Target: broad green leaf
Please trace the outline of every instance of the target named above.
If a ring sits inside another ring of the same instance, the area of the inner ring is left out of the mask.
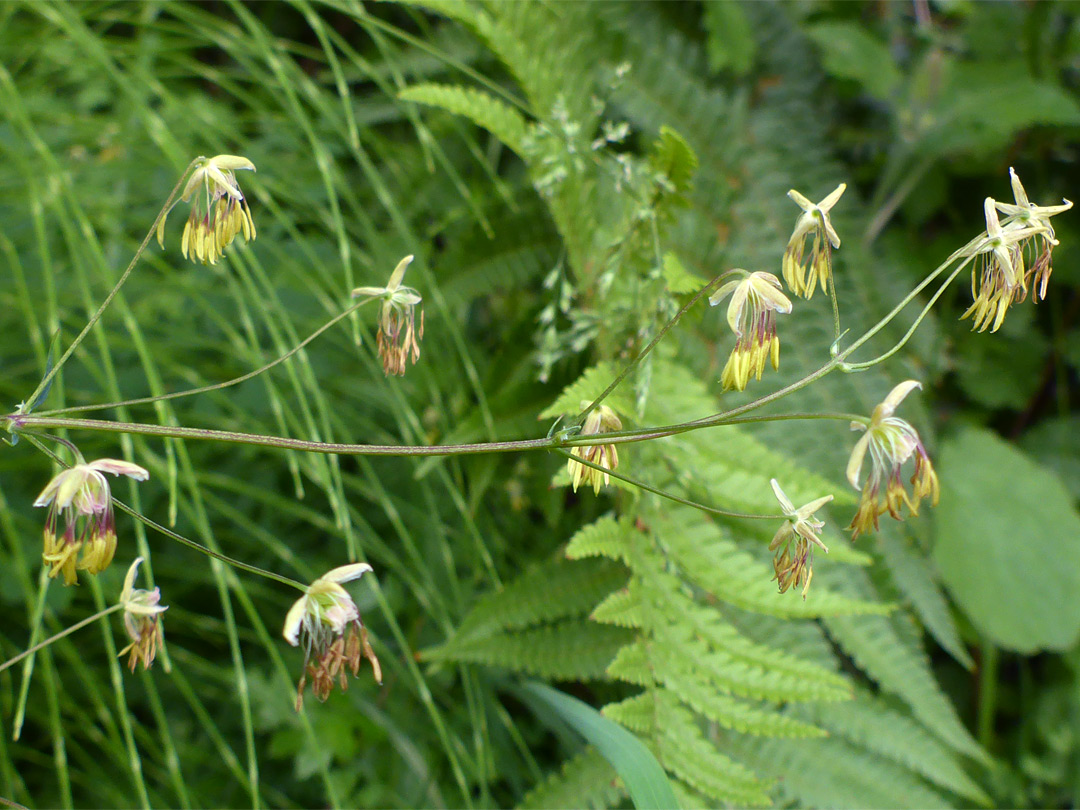
[[[862,27],[853,23],[829,21],[818,23],[807,28],[807,33],[820,49],[823,66],[827,72],[837,77],[856,81],[871,95],[880,99],[887,99],[900,82],[901,75],[886,45],[870,34]]]
[[[522,691],[534,698],[576,730],[604,756],[620,776],[635,807],[641,810],[648,808],[677,808],[678,806],[665,772],[651,752],[636,736],[583,702],[541,683],[529,682],[522,687]]]
[[[1002,647],[1026,653],[1049,649],[1062,650],[1074,644],[1080,634],[1080,604],[1075,597],[1080,590],[1080,518],[1059,478],[995,435],[983,429],[966,428],[943,445],[940,465],[941,503],[936,512],[937,539],[934,556],[947,588],[978,629]]]

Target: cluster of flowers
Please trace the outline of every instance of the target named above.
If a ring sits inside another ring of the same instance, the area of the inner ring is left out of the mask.
[[[973,317],[973,329],[997,331],[1012,303],[1024,300],[1031,285],[1034,300],[1044,300],[1052,269],[1051,252],[1058,242],[1049,218],[1073,207],[1068,199],[1056,207],[1031,204],[1016,172],[1010,169],[1014,203],[1002,203],[988,197],[984,203],[986,231],[955,254],[956,258],[975,258],[972,275],[973,304],[961,317]],[[851,453],[846,473],[851,486],[861,493],[856,513],[848,527],[853,539],[878,528],[883,513],[902,521],[904,507],[915,516],[924,497],[936,506],[939,498],[938,478],[922,441],[912,425],[894,414],[898,406],[920,383],[911,379],[895,386],[867,420],[851,423],[852,430],[865,431]],[[790,314],[792,304],[775,274],[737,269],[730,272],[739,277],[724,284],[709,297],[713,306],[730,296],[726,319],[737,340],[720,378],[724,390],[744,390],[751,377],[760,380],[767,361],[778,370],[780,343],[776,328],[776,314]],[[843,182],[817,205],[795,190],[787,194],[802,210],[783,255],[782,276],[792,294],[810,299],[818,287],[826,291],[832,272],[831,250],[840,247],[840,238],[830,220],[830,212],[847,188]],[[814,547],[828,551],[818,535],[824,524],[813,515],[833,497],[824,496],[796,510],[775,480],[771,483],[787,519],[769,546],[775,554],[774,575],[781,592],[801,585],[804,598],[811,582]],[[573,448],[568,464],[574,490],[584,480],[597,492],[619,462],[614,444]],[[592,410],[582,427],[581,436],[607,432],[623,427],[617,415],[605,406]],[[910,459],[915,459],[910,492],[903,483],[901,469]],[[860,486],[861,470],[869,455],[870,471]],[[583,458],[605,469],[583,466],[577,459]]]

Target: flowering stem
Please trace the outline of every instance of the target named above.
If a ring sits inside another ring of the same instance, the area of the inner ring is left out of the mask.
[[[841,329],[838,300],[835,288],[835,276],[832,263],[832,251],[826,251],[826,258],[829,268],[829,273],[828,292],[830,296],[832,306],[834,322],[834,337],[837,342],[841,337]]]
[[[68,407],[38,412],[37,416],[50,416],[60,414],[90,411],[124,407],[180,398],[222,389],[233,386],[253,378],[269,370],[292,357],[329,329],[365,304],[377,299],[368,297],[352,305],[331,319],[286,353],[257,369],[230,380],[197,388],[161,395],[116,402]]]
[[[306,590],[306,586],[292,579],[240,561],[210,549],[159,524],[135,510],[116,498],[112,498],[111,502],[113,506],[160,533],[180,543],[234,567],[290,586],[302,591]],[[22,433],[32,444],[59,464],[69,467],[61,458],[46,447],[38,440],[36,433]]]
[[[568,459],[594,469],[644,490],[675,502],[712,514],[724,517],[747,519],[774,520],[781,520],[786,519],[787,515],[765,515],[745,513],[723,510],[682,498],[636,479],[575,455],[561,448],[555,449]]]
[[[123,609],[123,604],[115,604],[88,617],[31,647],[0,665],[0,672],[6,670],[20,661],[57,641],[110,614]]]
[[[34,403],[93,327],[98,322],[133,270],[157,229],[159,224],[169,211],[186,177],[195,164],[194,159],[186,168],[161,209],[129,264],[112,289],[81,331],[57,362],[46,374],[32,394],[24,402]]]
[[[726,271],[713,279],[703,287],[675,314],[643,349],[624,367],[616,377],[593,402],[576,417],[575,423],[580,424],[589,413],[599,405],[652,350],[677,323],[686,312],[691,308],[719,282],[734,271]]]
[[[968,262],[964,262],[956,267],[931,298],[906,333],[896,345],[883,354],[869,361],[845,364],[844,369],[848,371],[865,369],[884,361],[901,349],[908,341],[939,298],[951,284],[959,273],[964,269]]]

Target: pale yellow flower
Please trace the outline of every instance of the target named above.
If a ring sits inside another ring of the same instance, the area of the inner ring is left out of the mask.
[[[218,155],[211,158],[199,157],[180,199],[191,204],[191,210],[182,236],[181,250],[184,257],[207,264],[214,264],[237,235],[242,233],[246,242],[256,238],[255,226],[246,200],[235,177],[235,172],[241,170],[255,171],[255,165],[247,158],[231,155]],[[164,230],[166,217],[162,216],[158,224],[157,237],[159,244],[164,245]]]
[[[303,647],[305,656],[303,673],[298,685],[296,708],[301,709],[306,681],[311,677],[313,693],[321,701],[325,701],[337,679],[343,692],[348,686],[346,670],[357,676],[362,657],[371,663],[376,681],[382,682],[381,667],[370,644],[354,600],[341,583],[352,581],[371,571],[371,566],[365,563],[357,563],[336,568],[314,581],[290,609],[285,620],[283,636],[290,645]]]
[[[790,300],[782,293],[780,281],[773,274],[762,272],[749,273],[744,270],[732,271],[743,274],[743,278],[724,283],[708,300],[714,307],[730,294],[731,298],[727,312],[728,324],[738,339],[722,373],[721,381],[724,389],[744,390],[751,376],[761,379],[767,359],[771,361],[774,370],[778,369],[780,342],[776,332],[775,313],[788,314],[793,309]]]
[[[1058,244],[1050,218],[1071,209],[1074,203],[1064,198],[1061,206],[1039,206],[1029,201],[1025,190],[1016,172],[1010,166],[1010,175],[1015,204],[995,202],[995,208],[1007,217],[1001,226],[1005,229],[1025,230],[1031,235],[1020,243],[1021,251],[1028,253],[1028,269],[1025,281],[1031,279],[1034,284],[1033,300],[1045,299],[1047,283],[1052,272],[1051,258],[1052,248]]]
[[[803,211],[798,219],[783,256],[782,271],[784,279],[792,293],[810,299],[818,283],[824,292],[831,273],[831,249],[838,249],[841,243],[840,238],[831,222],[830,211],[845,191],[846,184],[842,183],[819,203],[815,204],[794,189],[789,190],[788,195]],[[806,256],[806,241],[813,237],[808,260]]]
[[[569,459],[567,465],[573,489],[575,493],[581,481],[592,485],[594,493],[598,495],[602,485],[608,485],[610,478],[606,471],[616,469],[619,462],[617,450],[615,444],[597,444],[593,445],[574,446],[571,450],[572,456],[583,459],[603,467],[605,472],[580,463],[573,458]],[[583,424],[579,435],[586,436],[621,430],[622,426],[621,420],[612,409],[604,405],[600,405],[589,413]],[[592,403],[582,400],[580,408],[586,408]]]
[[[45,521],[43,562],[50,567],[49,576],[54,578],[62,572],[65,586],[77,583],[76,569],[96,574],[108,567],[112,560],[116,549],[115,523],[110,488],[104,473],[128,476],[138,481],[146,481],[149,472],[139,466],[122,460],[100,459],[89,463],[80,463],[58,473],[46,486],[34,502],[35,507],[50,507]],[[58,520],[63,515],[66,525],[62,536],[57,536]]]
[[[1021,245],[1035,235],[1045,233],[1045,226],[1004,228],[999,221],[996,202],[988,196],[984,202],[987,235],[973,243],[966,255],[977,255],[972,276],[972,295],[975,302],[962,314],[961,319],[973,316],[973,328],[981,332],[990,327],[992,332],[999,330],[1011,303],[1025,299],[1027,292],[1027,277]]]
[[[866,431],[853,448],[846,471],[848,480],[855,489],[860,489],[859,480],[865,457],[870,454],[870,471],[864,484],[857,512],[850,525],[855,540],[859,535],[879,528],[879,517],[887,511],[895,519],[902,520],[901,508],[905,505],[913,515],[917,515],[920,501],[927,496],[936,507],[939,496],[938,480],[928,455],[916,431],[908,422],[893,415],[902,400],[913,390],[922,386],[917,381],[909,380],[894,387],[885,400],[875,408],[868,426],[858,422],[851,422],[852,430]],[[915,467],[911,479],[912,491],[910,497],[901,480],[901,466],[914,455]]]
[[[828,553],[828,549],[820,539],[819,534],[825,523],[814,516],[815,512],[833,499],[832,495],[824,496],[796,509],[775,478],[771,480],[773,491],[784,513],[790,519],[783,523],[770,544],[769,550],[777,552],[774,561],[774,579],[778,581],[779,591],[784,594],[788,588],[801,586],[804,600],[809,589],[813,573],[813,545]]]
[[[140,556],[131,565],[126,576],[120,599],[124,609],[124,623],[130,642],[118,655],[129,654],[128,668],[133,672],[141,660],[144,670],[149,668],[155,659],[159,647],[163,645],[163,631],[159,615],[168,609],[160,604],[160,590],[156,587],[151,591],[133,588],[139,565],[144,561]]]
[[[423,337],[424,325],[423,310],[420,314],[419,327],[416,326],[415,307],[423,301],[416,289],[401,286],[405,272],[414,257],[410,254],[399,262],[385,287],[360,287],[352,290],[352,297],[382,298],[377,341],[378,352],[386,375],[404,375],[406,368],[406,361],[410,359],[414,365],[420,356],[419,341]]]

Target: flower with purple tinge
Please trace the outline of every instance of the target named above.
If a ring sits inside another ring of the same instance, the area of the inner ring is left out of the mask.
[[[1073,208],[1073,203],[1065,198],[1059,206],[1039,206],[1029,201],[1025,190],[1016,172],[1010,166],[1010,175],[1015,204],[995,202],[996,209],[1007,217],[1001,226],[1007,230],[1026,230],[1030,235],[1020,243],[1021,253],[1028,252],[1028,269],[1024,281],[1033,280],[1033,301],[1045,299],[1047,284],[1052,271],[1051,257],[1052,249],[1059,243],[1049,218]]]
[[[381,667],[369,641],[354,600],[341,583],[352,581],[373,569],[366,562],[337,567],[313,582],[288,611],[283,631],[284,638],[290,645],[304,647],[304,671],[297,686],[296,709],[301,710],[306,682],[311,678],[313,694],[321,701],[325,701],[338,680],[342,692],[347,689],[347,669],[356,677],[362,659],[367,659],[371,664],[376,682],[382,683]]]
[[[780,282],[775,275],[764,272],[748,272],[744,270],[733,270],[744,277],[726,283],[710,296],[710,304],[716,306],[730,293],[731,297],[727,312],[728,324],[737,337],[735,346],[722,372],[721,381],[724,389],[744,390],[751,376],[761,379],[767,360],[771,360],[772,367],[777,371],[779,363],[780,342],[776,332],[775,313],[788,314],[792,309],[791,301],[783,294]]]
[[[885,400],[876,407],[868,425],[852,421],[852,430],[865,430],[864,434],[855,445],[846,470],[848,480],[855,489],[860,489],[859,478],[866,455],[870,455],[870,471],[861,489],[862,493],[856,514],[848,528],[853,531],[853,540],[859,535],[879,528],[879,517],[887,511],[896,520],[902,520],[901,507],[906,505],[912,515],[917,515],[920,501],[927,496],[936,507],[939,497],[938,480],[928,455],[916,431],[908,422],[893,415],[900,403],[913,389],[922,387],[917,381],[909,380],[894,387]],[[911,478],[912,490],[910,497],[901,480],[901,466],[914,455],[915,467]]]
[[[151,591],[133,588],[139,565],[144,561],[140,556],[132,564],[127,573],[120,599],[124,612],[124,623],[130,642],[118,655],[129,654],[128,667],[133,672],[141,660],[144,670],[149,668],[155,659],[159,647],[163,645],[163,633],[160,614],[167,610],[167,606],[160,605],[160,590],[156,587]]]
[[[833,499],[832,495],[823,496],[796,509],[775,478],[770,480],[771,485],[783,512],[789,519],[779,528],[768,549],[777,553],[774,559],[774,578],[778,583],[780,594],[791,588],[802,586],[802,596],[805,600],[812,578],[813,546],[820,547],[827,555],[828,549],[820,539],[819,534],[825,523],[814,516],[815,512]]]
[[[592,484],[595,494],[599,494],[601,486],[609,484],[610,478],[606,471],[616,469],[619,463],[618,453],[615,444],[601,444],[573,446],[570,452],[572,456],[584,459],[605,469],[601,470],[582,464],[573,458],[568,459],[567,466],[571,478],[572,488],[576,492],[580,483]],[[608,406],[601,405],[591,410],[581,427],[580,436],[594,435],[622,429],[622,423],[616,413]],[[580,406],[583,410],[588,407],[591,403],[585,399]]]
[[[34,507],[50,507],[45,521],[43,562],[50,567],[49,576],[54,578],[62,573],[65,585],[77,584],[76,570],[85,570],[95,575],[109,566],[116,550],[115,523],[110,488],[104,473],[128,476],[138,481],[145,481],[149,474],[144,468],[126,461],[111,459],[100,459],[89,463],[79,463],[57,474],[47,485],[35,501]],[[57,537],[58,521],[62,514],[66,525],[62,535]]]
[[[824,292],[831,274],[831,249],[838,249],[842,243],[830,220],[829,212],[846,190],[846,184],[842,183],[819,203],[815,204],[794,189],[789,190],[788,195],[803,211],[798,219],[783,256],[782,271],[784,279],[793,294],[810,299],[818,283]],[[812,236],[813,240],[808,260],[806,258],[806,242]]]
[[[408,359],[414,364],[420,357],[419,340],[423,338],[424,318],[422,309],[418,328],[416,324],[415,307],[423,301],[416,289],[401,286],[404,274],[414,257],[410,254],[399,262],[385,287],[362,287],[352,290],[352,297],[382,298],[377,339],[377,348],[386,375],[404,375]]]
[[[183,232],[181,250],[184,257],[207,264],[214,264],[237,235],[242,233],[246,242],[256,238],[256,229],[246,200],[235,177],[235,172],[241,170],[255,171],[255,165],[245,157],[230,155],[218,155],[211,158],[196,158],[195,166],[180,199],[193,204]],[[164,244],[165,215],[158,222],[157,237],[160,246]]]

